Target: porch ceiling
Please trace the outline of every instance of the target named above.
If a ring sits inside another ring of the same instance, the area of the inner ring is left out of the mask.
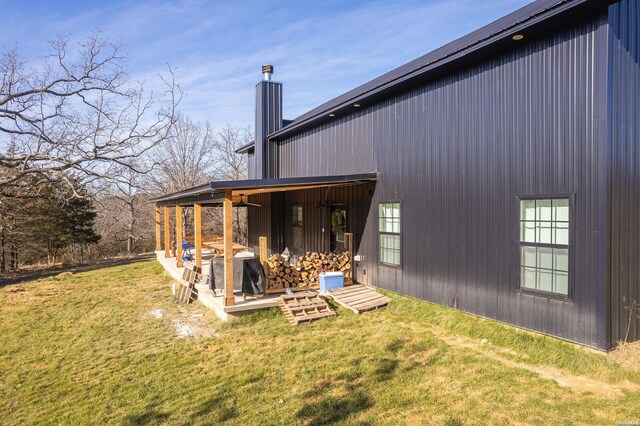
[[[240,180],[236,181],[217,181],[204,185],[156,198],[151,200],[158,206],[187,206],[195,204],[199,204],[212,206],[221,205],[224,200],[226,191],[231,191],[234,203],[240,201],[240,195],[246,196],[264,193],[301,190],[325,187],[353,185],[377,180],[377,173],[366,173],[349,175],[289,178]]]

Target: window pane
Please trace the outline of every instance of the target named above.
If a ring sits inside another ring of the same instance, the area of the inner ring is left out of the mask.
[[[540,269],[537,272],[537,289],[539,290],[551,292],[552,291],[553,275],[552,271],[548,271]]]
[[[554,269],[562,271],[568,271],[568,249],[554,249]]]
[[[538,247],[538,260],[537,267],[547,269],[553,269],[553,249],[541,247]]]
[[[553,221],[562,221],[569,222],[569,199],[557,199],[553,201],[553,215],[554,213]]]
[[[555,239],[554,244],[565,245],[569,245],[569,228],[568,230],[569,224],[567,223],[558,222],[554,224],[556,228],[555,231]]]
[[[526,242],[536,242],[535,235],[535,222],[522,222],[521,225],[521,241]]]
[[[556,272],[554,275],[554,279],[555,283],[554,288],[554,292],[565,295],[568,295],[568,272]]]
[[[536,267],[537,257],[537,251],[535,247],[524,246],[522,249],[522,266]]]
[[[400,218],[400,203],[381,203],[379,206],[379,228],[380,258],[380,262],[395,265],[400,265],[401,250],[400,249],[400,233],[401,229]]]
[[[393,210],[392,214],[394,218],[400,218],[400,205],[399,203],[395,203],[391,205]]]
[[[521,212],[520,219],[528,221],[536,221],[535,214],[535,200],[521,200],[520,205]]]
[[[552,203],[551,200],[536,200],[536,213],[537,215],[536,220],[541,221],[552,221],[552,212],[551,207]]]
[[[521,277],[522,281],[521,283],[521,287],[535,289],[536,287],[536,268],[522,267],[521,272]]]
[[[537,237],[535,242],[540,243],[551,244],[552,242],[551,222],[537,222],[538,227],[537,230]]]

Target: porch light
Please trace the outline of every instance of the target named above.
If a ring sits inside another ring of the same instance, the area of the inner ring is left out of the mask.
[[[328,113],[329,117],[335,117],[335,114],[334,113],[330,113],[329,115]]]
[[[357,108],[361,107],[359,106],[361,105],[357,103],[356,102],[353,106]]]
[[[515,41],[519,41],[523,39],[524,37],[524,35],[522,34],[516,34],[512,36],[512,39]]]

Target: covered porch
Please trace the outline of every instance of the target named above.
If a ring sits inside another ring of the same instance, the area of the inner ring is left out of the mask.
[[[235,243],[232,223],[233,209],[241,207],[258,210],[262,208],[250,201],[271,194],[281,194],[299,191],[349,187],[375,182],[377,177],[376,173],[352,175],[294,178],[264,179],[220,182],[216,182],[154,199],[156,206],[156,252],[158,260],[176,280],[180,280],[185,264],[193,264],[206,275],[212,258],[223,262],[223,273],[222,291],[212,291],[207,284],[200,282],[196,287],[199,301],[215,311],[218,316],[224,319],[254,310],[277,306],[279,294],[285,291],[271,292],[253,297],[245,297],[238,289],[234,290],[234,255],[257,257],[267,277],[269,268],[267,261],[269,254],[282,251],[283,240],[270,232],[265,232],[254,238],[249,238],[249,247]],[[213,245],[202,232],[202,210],[211,207],[222,208],[223,236]],[[193,260],[183,260],[182,244],[177,243],[184,240],[182,213],[183,208],[193,208]],[[283,218],[287,213],[286,209],[269,206],[270,212],[274,219]],[[249,214],[248,226],[250,231],[255,228],[261,228],[253,218],[257,215]],[[175,211],[175,229],[171,230],[171,212]],[[345,233],[347,244],[352,244],[351,233]],[[174,250],[172,239],[176,242]],[[263,229],[256,229],[259,233]]]

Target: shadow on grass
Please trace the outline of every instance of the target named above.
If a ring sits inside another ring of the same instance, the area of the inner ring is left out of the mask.
[[[148,253],[128,258],[106,259],[97,261],[90,264],[63,267],[59,266],[43,269],[26,269],[0,274],[0,288],[10,285],[17,284],[28,281],[52,277],[65,272],[70,272],[75,273],[86,272],[114,266],[127,265],[146,261],[157,258],[154,253]]]
[[[190,419],[186,424],[200,424],[204,418],[208,418],[212,413],[215,414],[215,419],[210,419],[218,423],[222,423],[238,416],[238,412],[235,403],[231,395],[226,391],[222,391],[210,399],[202,403],[190,417]]]
[[[371,398],[361,391],[356,391],[346,396],[326,396],[318,401],[307,403],[301,407],[296,414],[296,417],[304,421],[304,424],[309,426],[330,424],[346,421],[350,416],[366,410],[373,406],[373,402]]]
[[[373,376],[376,380],[380,382],[390,380],[394,375],[398,367],[399,363],[398,359],[382,358],[377,361],[377,366],[373,372]]]
[[[161,423],[165,421],[170,417],[169,413],[156,410],[156,405],[155,404],[148,406],[145,412],[128,416],[124,419],[123,424],[128,425],[142,426],[143,425],[155,425]]]

